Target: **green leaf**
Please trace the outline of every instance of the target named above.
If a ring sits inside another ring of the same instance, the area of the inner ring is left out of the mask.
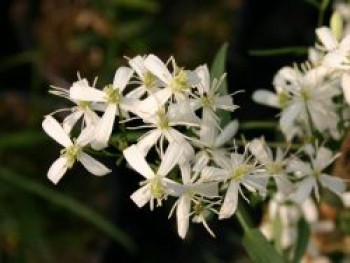
[[[103,232],[112,238],[131,253],[135,252],[136,246],[134,242],[124,232],[95,211],[67,195],[52,189],[24,176],[22,176],[13,171],[4,168],[0,168],[0,179],[10,184],[23,190],[38,196],[78,216],[94,225]]]
[[[305,219],[300,219],[298,225],[298,236],[295,250],[294,257],[294,261],[292,262],[296,263],[300,262],[301,259],[307,247],[309,240],[310,231],[309,226]]]
[[[256,263],[283,263],[284,261],[281,255],[277,253],[277,252],[261,233],[259,229],[250,228],[245,230],[245,234],[243,240],[243,245],[251,259]]]
[[[30,147],[37,144],[45,142],[49,140],[49,137],[44,134],[44,133],[40,131],[30,130],[26,130],[28,131],[14,133],[0,134],[0,150],[8,149],[13,148],[19,148]]]
[[[226,64],[228,47],[228,43],[224,43],[217,52],[214,59],[210,69],[211,80],[215,78],[218,79],[225,73],[226,73]],[[224,126],[230,122],[231,118],[231,116],[229,112],[225,111],[219,111],[219,116],[221,120],[221,125]],[[222,83],[220,89],[218,90],[220,94],[224,95],[228,94],[227,79],[228,78],[225,78]]]
[[[288,46],[290,47],[286,47],[271,49],[259,49],[249,50],[248,53],[249,55],[254,56],[271,56],[290,55],[305,56],[308,52],[308,47],[300,46]]]

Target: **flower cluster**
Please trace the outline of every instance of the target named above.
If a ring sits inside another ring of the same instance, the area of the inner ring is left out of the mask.
[[[77,160],[92,174],[100,176],[111,171],[88,154],[112,148],[110,143],[114,128],[119,128],[119,132],[130,133],[138,131],[137,141],[128,142],[118,149],[123,155],[128,165],[142,176],[140,187],[130,196],[137,206],[142,207],[149,203],[151,211],[168,199],[174,200],[169,216],[175,211],[179,236],[185,238],[190,221],[203,224],[210,234],[215,235],[206,222],[210,214],[217,214],[219,219],[230,218],[237,209],[240,197],[248,202],[252,195],[265,199],[277,194],[288,200],[301,204],[310,197],[312,192],[319,199],[319,187],[323,187],[341,196],[345,190],[345,183],[340,179],[331,176],[323,171],[338,157],[324,146],[306,144],[296,155],[280,148],[271,149],[262,137],[247,142],[233,139],[239,129],[238,120],[222,123],[222,112],[233,112],[238,108],[233,102],[232,96],[224,93],[221,87],[225,79],[225,74],[217,78],[211,78],[207,65],[202,65],[193,70],[188,70],[178,66],[172,57],[165,64],[157,57],[151,54],[146,56],[137,56],[128,60],[129,67],[124,66],[117,69],[112,84],[105,85],[101,90],[95,81],[91,86],[86,79],[79,78],[67,91],[53,86],[51,93],[68,99],[75,105],[71,108],[59,110],[44,118],[43,125],[45,132],[64,147],[60,156],[49,169],[48,176],[55,185]],[[309,124],[320,132],[328,131],[335,137],[340,133],[336,128],[338,121],[333,99],[340,94],[340,89],[334,89],[333,78],[327,78],[327,69],[311,68],[306,74],[291,68],[282,69],[275,78],[277,95],[264,91],[258,91],[255,97],[283,109],[281,116],[281,127],[289,139],[308,130],[303,127]],[[62,112],[66,113],[61,124],[53,116]],[[79,135],[72,139],[78,129]]]

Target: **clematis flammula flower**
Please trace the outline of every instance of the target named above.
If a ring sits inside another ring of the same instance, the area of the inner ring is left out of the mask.
[[[144,63],[145,59],[145,57],[139,56],[139,55],[127,60],[131,68],[136,72],[136,76],[132,83],[134,83],[138,85],[135,89],[131,90],[126,96],[138,99],[139,99],[146,94],[151,94],[159,90],[161,83],[156,76],[151,73],[146,67]]]
[[[142,114],[142,119],[145,124],[140,128],[151,128],[151,130],[149,131],[140,138],[137,145],[142,152],[145,157],[150,149],[160,140],[160,147],[162,150],[164,142],[165,137],[169,143],[175,141],[179,144],[181,144],[184,150],[184,154],[189,157],[193,155],[193,150],[191,145],[186,141],[186,136],[179,132],[176,128],[178,126],[198,126],[197,119],[194,115],[192,111],[185,111],[181,103],[179,104],[171,104],[166,111],[165,107],[160,107],[156,113],[152,115]]]
[[[218,124],[219,121],[216,115],[217,110],[219,109],[232,112],[236,110],[239,107],[233,103],[232,95],[224,95],[220,93],[220,89],[224,80],[226,76],[224,73],[219,79],[215,79],[211,81],[209,70],[206,64],[201,66],[197,67],[195,71],[201,81],[197,85],[198,95],[193,95],[197,98],[191,100],[191,105],[194,110],[199,110],[197,109],[202,108],[202,120],[208,120],[215,119]],[[205,116],[209,114],[211,116]]]
[[[57,142],[65,148],[61,152],[61,156],[52,164],[47,174],[49,179],[56,185],[68,169],[72,167],[77,160],[91,173],[98,176],[102,176],[112,171],[106,167],[102,164],[83,151],[84,146],[85,146],[91,141],[94,130],[92,127],[88,127],[84,130],[80,134],[77,139],[72,141],[61,125],[51,116],[46,116],[42,124],[44,131]]]
[[[253,155],[259,162],[259,163],[263,165],[265,169],[263,172],[267,174],[267,176],[273,178],[276,184],[278,192],[282,193],[286,195],[290,194],[293,190],[293,183],[288,179],[287,174],[285,168],[288,162],[285,158],[287,152],[283,152],[280,148],[277,148],[275,158],[272,151],[267,145],[264,139],[255,139],[250,142],[248,147],[250,151]]]
[[[75,124],[79,121],[79,119],[83,117],[84,122],[82,127],[88,126],[95,125],[99,119],[97,115],[93,110],[93,106],[90,102],[86,101],[82,101],[71,99],[69,94],[70,92],[69,90],[57,87],[52,86],[52,88],[49,92],[55,95],[63,97],[72,101],[77,105],[67,109],[63,109],[72,112],[64,118],[63,123],[63,127],[66,132],[70,133]],[[79,87],[79,89],[91,88],[87,80],[84,78],[77,81],[73,83],[70,89],[74,88]],[[58,110],[61,111],[63,110]]]
[[[237,132],[238,128],[238,120],[233,120],[225,126],[223,130],[219,133],[217,126],[213,123],[210,126],[209,123],[205,124],[201,123],[200,127],[199,136],[199,140],[193,140],[191,143],[200,149],[196,154],[194,161],[195,164],[193,168],[196,171],[202,171],[203,168],[206,167],[211,159],[218,164],[223,157],[228,156],[228,150],[224,148],[225,144],[230,141]]]
[[[173,70],[171,73],[167,67],[159,58],[152,54],[149,54],[144,61],[144,64],[149,71],[159,79],[164,87],[147,98],[140,103],[140,108],[155,112],[163,105],[174,97],[178,103],[180,100],[187,100],[188,96],[192,93],[192,88],[194,88],[196,84],[198,84],[200,80],[195,72],[181,68],[177,66],[175,61],[172,57],[170,60],[172,63]],[[183,106],[189,107],[185,103]]]
[[[191,212],[191,205],[192,203],[196,204],[205,198],[213,198],[218,197],[218,183],[214,182],[201,182],[198,178],[198,174],[191,176],[192,171],[189,162],[183,162],[180,166],[181,173],[182,179],[182,184],[177,190],[175,194],[179,198],[174,205],[170,213],[169,217],[170,217],[174,208],[176,207],[176,213],[178,229],[178,233],[181,238],[185,238],[188,230],[190,217],[193,212]]]
[[[182,153],[182,149],[180,145],[176,143],[170,143],[166,151],[162,157],[161,155],[161,163],[156,173],[154,172],[145,159],[144,155],[136,145],[132,145],[123,151],[124,156],[127,162],[131,167],[146,179],[141,183],[141,187],[132,194],[131,198],[138,207],[143,207],[146,203],[150,202],[150,207],[153,211],[155,199],[157,202],[157,206],[161,206],[163,200],[167,198],[168,195],[176,196],[179,188],[182,185],[166,177],[178,162]]]
[[[250,155],[249,157],[246,148],[243,154],[239,154],[236,150],[231,154],[230,158],[224,158],[220,163],[220,168],[212,167],[207,167],[203,169],[202,175],[204,180],[216,181],[221,182],[226,182],[227,188],[223,203],[219,212],[219,219],[223,219],[231,217],[235,213],[238,203],[239,194],[248,201],[248,199],[243,195],[242,187],[243,187],[252,192],[256,192],[265,197],[268,178],[261,176],[255,162],[252,162]]]
[[[123,96],[123,92],[127,85],[133,73],[133,69],[126,67],[121,67],[117,69],[114,77],[113,84],[105,86],[104,90],[99,90],[95,88],[90,88],[78,86],[72,87],[70,90],[70,96],[72,99],[84,101],[102,103],[102,108],[104,109],[104,113],[100,121],[96,124],[96,128],[94,140],[90,143],[93,149],[100,150],[108,146],[108,141],[111,135],[116,115],[123,114],[118,110],[126,112],[132,111],[136,108],[134,99]]]
[[[339,133],[337,127],[339,121],[339,117],[336,111],[336,107],[333,101],[334,97],[341,94],[341,91],[335,87],[333,80],[327,80],[328,72],[324,67],[318,67],[302,72],[295,68],[286,67],[280,70],[275,77],[275,82],[278,88],[283,90],[283,97],[279,96],[279,100],[267,93],[259,95],[261,100],[265,100],[271,105],[276,105],[281,104],[283,106],[280,118],[280,128],[287,138],[287,140],[291,140],[297,133],[300,133],[300,128],[304,129],[308,136],[312,136],[313,128],[322,133],[328,131],[333,138],[339,138]]]
[[[343,193],[345,192],[346,186],[345,182],[341,179],[336,177],[331,176],[324,172],[325,169],[332,164],[335,159],[339,156],[339,154],[333,155],[332,151],[324,147],[315,147],[311,145],[304,146],[304,151],[310,160],[310,162],[306,162],[296,157],[288,163],[287,171],[292,172],[300,181],[296,184],[297,188],[295,192],[291,194],[290,199],[298,203],[303,203],[307,198],[311,193],[313,189],[316,197],[319,201],[319,185],[329,189],[329,190],[337,195],[341,198]]]

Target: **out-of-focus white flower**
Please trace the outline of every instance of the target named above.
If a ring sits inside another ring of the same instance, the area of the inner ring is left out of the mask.
[[[166,178],[168,174],[174,167],[178,163],[182,153],[182,149],[180,145],[176,143],[170,143],[165,153],[161,158],[161,163],[156,173],[154,172],[148,164],[143,154],[137,146],[133,145],[124,150],[123,153],[126,160],[131,167],[146,179],[146,180],[140,183],[141,187],[132,194],[131,198],[138,207],[143,207],[146,203],[150,202],[150,207],[152,211],[154,207],[154,200],[156,200],[159,207],[161,205],[163,200],[167,198],[168,195],[177,196],[182,185],[170,179]]]
[[[94,149],[99,150],[108,147],[108,141],[111,135],[116,115],[120,114],[119,110],[127,112],[136,110],[135,100],[130,98],[124,97],[122,93],[127,85],[133,73],[133,70],[127,67],[119,67],[114,76],[113,84],[106,86],[102,91],[95,88],[89,87],[75,86],[70,89],[70,97],[76,100],[102,103],[102,108],[104,109],[104,113],[102,117],[96,125],[95,137],[91,144]]]
[[[250,151],[253,155],[259,162],[259,163],[263,165],[265,169],[263,172],[269,177],[273,178],[276,184],[278,192],[280,192],[287,195],[293,191],[293,185],[289,179],[288,179],[285,167],[288,161],[285,157],[287,152],[284,153],[280,148],[277,148],[275,158],[273,155],[272,151],[266,144],[265,139],[255,139],[250,142],[248,146]]]
[[[189,224],[189,219],[192,213],[191,211],[191,204],[199,202],[205,198],[211,198],[218,197],[218,183],[214,182],[202,182],[198,180],[198,176],[191,176],[191,168],[189,162],[183,162],[180,166],[182,180],[182,184],[175,195],[179,198],[174,205],[174,208],[176,205],[176,213],[178,228],[178,233],[181,238],[185,238],[188,230]]]
[[[346,188],[346,184],[342,179],[328,175],[324,171],[339,155],[333,155],[332,151],[324,147],[323,146],[315,149],[312,145],[308,145],[304,147],[304,151],[307,155],[310,161],[303,161],[297,157],[294,157],[288,164],[287,170],[294,173],[295,176],[301,180],[296,184],[297,190],[291,196],[291,200],[300,203],[304,202],[311,193],[314,188],[316,198],[319,199],[319,184],[324,187],[328,189],[340,197],[344,192]]]
[[[255,163],[251,161],[251,157],[247,156],[247,148],[242,155],[236,152],[231,153],[230,158],[224,158],[219,165],[220,168],[212,167],[208,167],[204,168],[202,173],[203,177],[203,180],[209,180],[213,181],[226,182],[228,187],[227,188],[223,203],[219,212],[219,219],[223,219],[231,217],[235,213],[238,203],[239,194],[248,201],[248,199],[243,195],[242,186],[252,192],[257,192],[264,196],[266,193],[266,187],[268,178],[260,175]]]
[[[95,175],[100,176],[105,175],[111,171],[102,164],[83,151],[83,147],[87,145],[93,138],[94,130],[91,126],[84,129],[76,140],[72,141],[61,125],[51,116],[46,116],[42,124],[43,129],[47,134],[64,147],[64,148],[61,152],[61,156],[52,164],[48,172],[48,178],[56,185],[65,173],[66,173],[67,169],[71,168],[74,164],[77,161],[81,162],[84,167],[91,173]]]

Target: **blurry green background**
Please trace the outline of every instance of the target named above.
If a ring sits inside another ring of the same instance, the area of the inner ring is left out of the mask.
[[[128,197],[137,187],[138,178],[127,170],[120,169],[102,178],[95,178],[78,167],[68,172],[58,186],[52,185],[46,178],[47,169],[59,153],[59,146],[44,135],[41,129],[41,122],[44,115],[56,109],[69,106],[67,102],[48,94],[49,85],[68,87],[76,78],[77,71],[90,80],[99,75],[99,85],[109,83],[117,66],[127,63],[123,56],[131,57],[140,54],[155,53],[165,60],[173,54],[180,65],[192,68],[202,63],[210,63],[216,51],[223,42],[232,41],[232,33],[235,27],[236,14],[240,4],[240,0],[108,0],[104,1],[94,0],[0,0],[1,16],[0,109],[0,262],[151,262],[226,262],[240,257],[239,246],[235,228],[230,227],[234,222],[220,222],[220,229],[214,227],[214,231],[222,231],[218,239],[212,239],[201,226],[195,226],[184,242],[176,236],[176,224],[174,218],[167,220],[168,206],[151,214],[147,209],[139,210]],[[114,166],[113,160],[104,159],[109,166]]]

